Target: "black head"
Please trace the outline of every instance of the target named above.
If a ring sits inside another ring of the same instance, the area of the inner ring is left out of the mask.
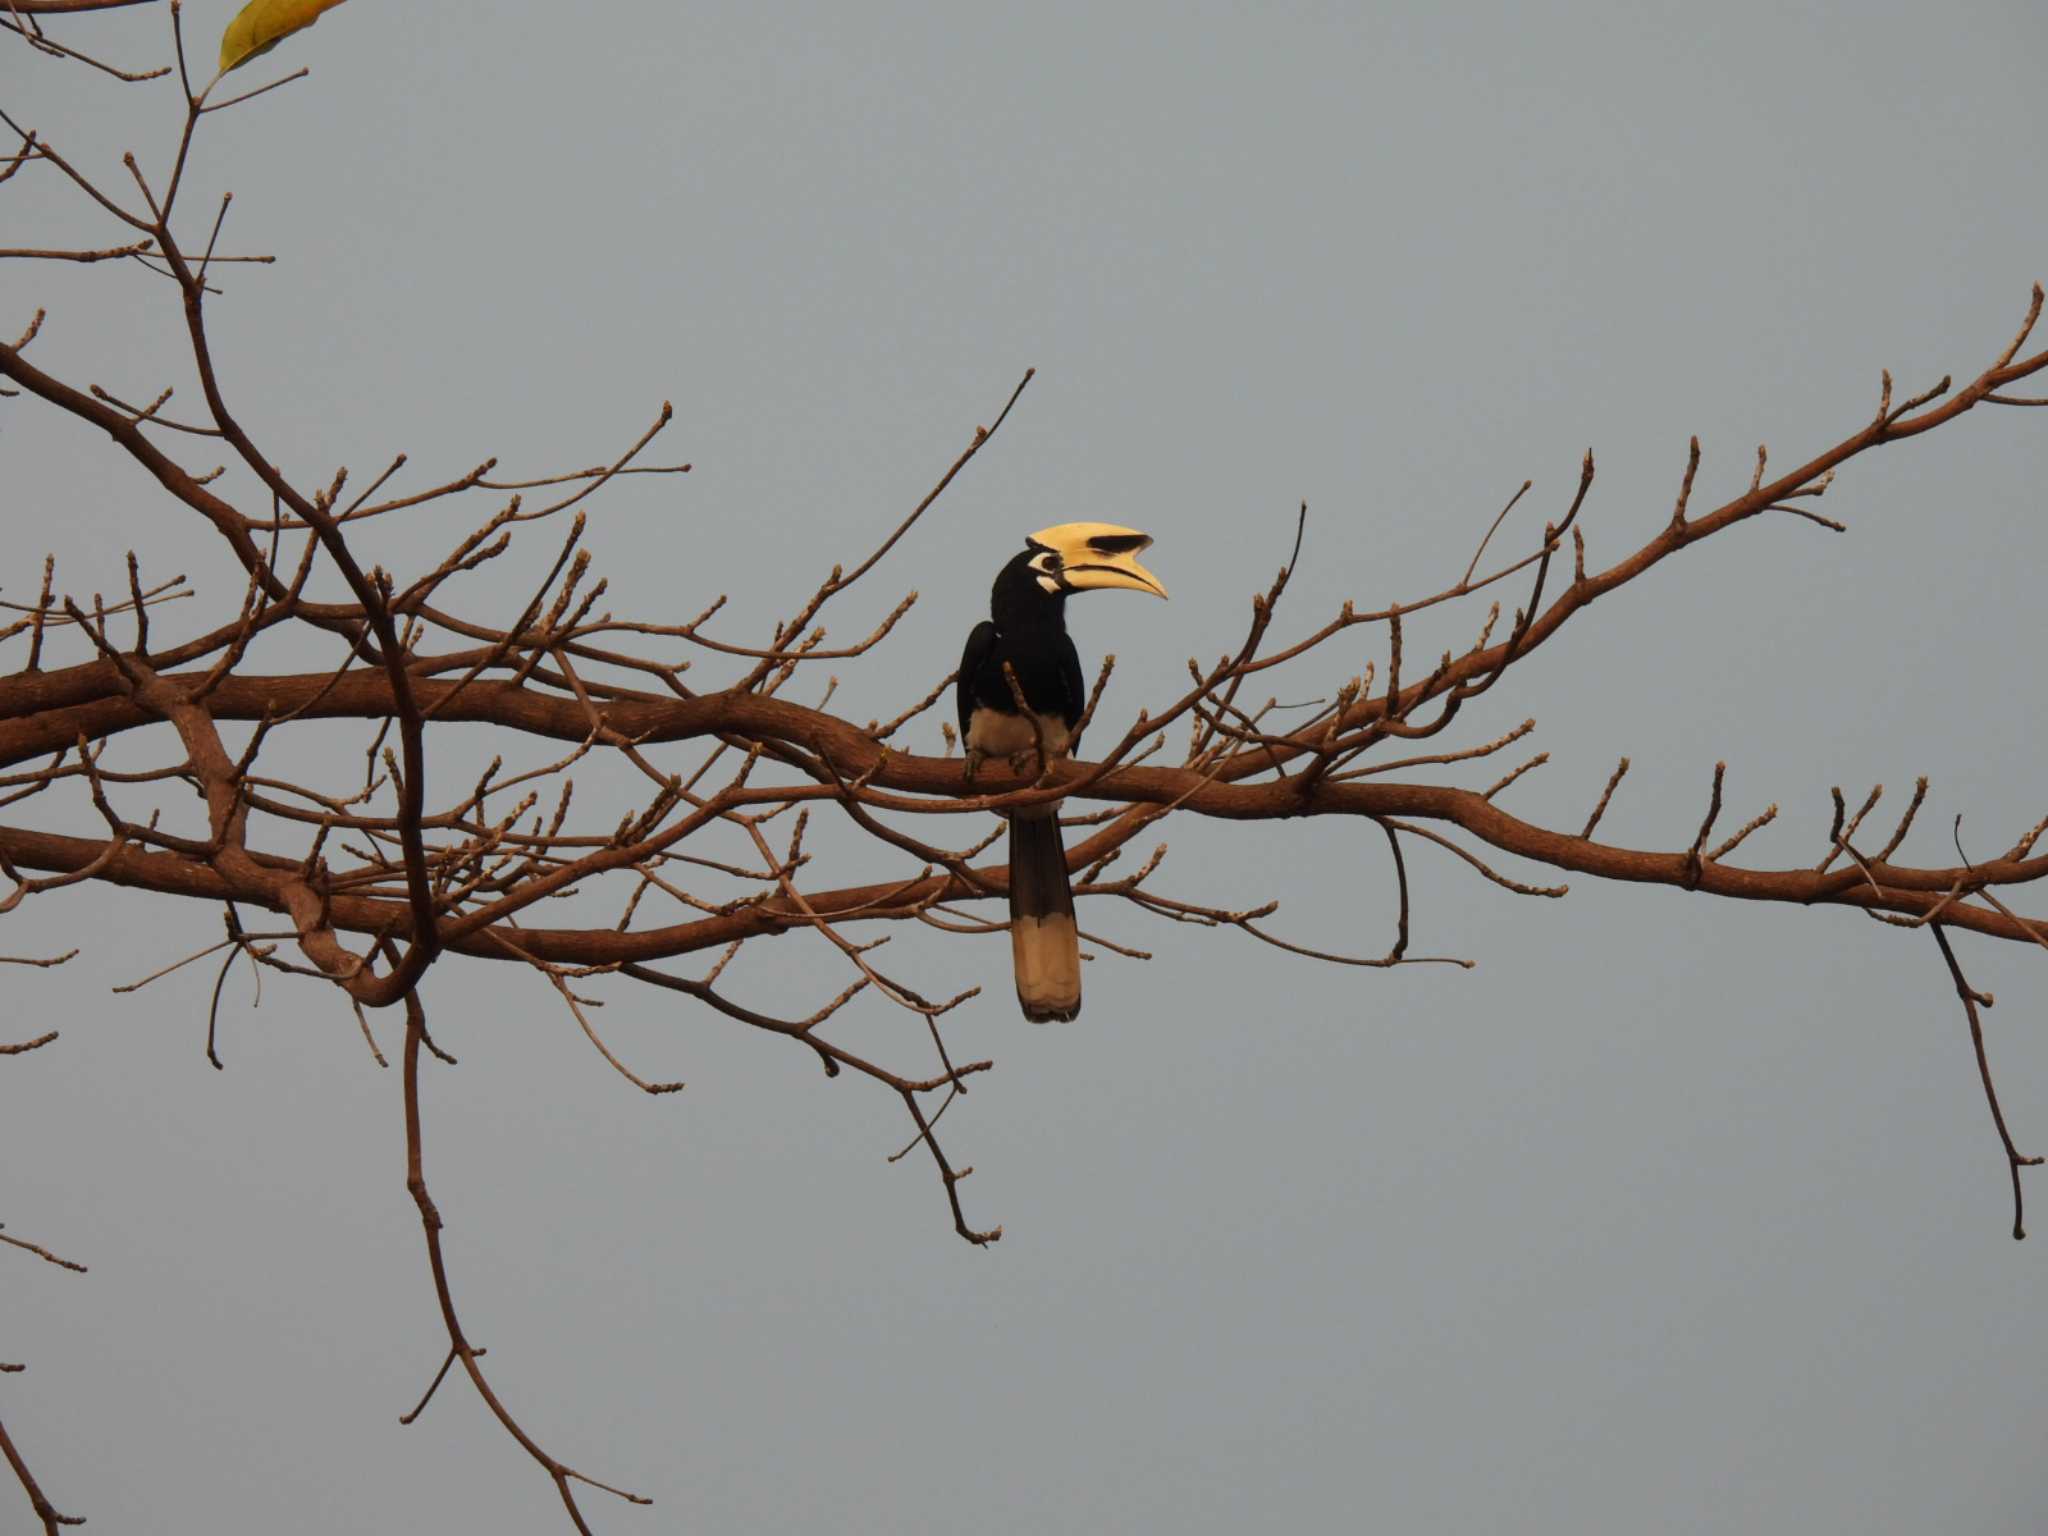
[[[1006,564],[998,576],[992,595],[992,608],[1000,624],[1006,609],[1022,617],[1036,610],[1057,616],[1066,597],[1077,591],[1115,589],[1144,591],[1165,598],[1165,586],[1136,559],[1153,542],[1150,536],[1133,529],[1101,523],[1069,523],[1041,530],[1028,537],[1025,550]]]

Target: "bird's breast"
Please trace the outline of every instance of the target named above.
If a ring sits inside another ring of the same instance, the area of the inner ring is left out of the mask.
[[[1066,756],[1069,744],[1069,728],[1061,716],[1041,713],[1036,715],[1036,729],[1030,716],[979,705],[970,714],[967,742],[969,748],[988,757],[1009,757],[1035,751],[1039,730],[1043,732],[1045,751],[1054,758]]]

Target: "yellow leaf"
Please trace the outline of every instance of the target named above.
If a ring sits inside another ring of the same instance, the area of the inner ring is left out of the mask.
[[[314,24],[323,12],[342,2],[338,0],[250,0],[230,23],[223,34],[220,52],[220,70],[223,74],[270,50],[286,37]]]

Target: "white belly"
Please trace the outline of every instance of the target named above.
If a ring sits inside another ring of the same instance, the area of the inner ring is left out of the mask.
[[[978,707],[970,714],[967,747],[988,757],[1006,758],[1033,752],[1037,747],[1038,731],[1042,729],[1045,749],[1053,758],[1065,757],[1069,746],[1068,727],[1059,716],[1039,714],[1037,731],[1029,717]]]

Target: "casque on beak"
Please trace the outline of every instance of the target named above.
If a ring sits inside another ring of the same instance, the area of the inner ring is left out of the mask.
[[[1029,535],[1028,545],[1058,555],[1061,562],[1057,575],[1060,585],[1070,591],[1098,589],[1126,589],[1147,592],[1165,599],[1168,595],[1163,583],[1136,559],[1153,541],[1152,537],[1136,530],[1109,524],[1084,522],[1057,525]]]

